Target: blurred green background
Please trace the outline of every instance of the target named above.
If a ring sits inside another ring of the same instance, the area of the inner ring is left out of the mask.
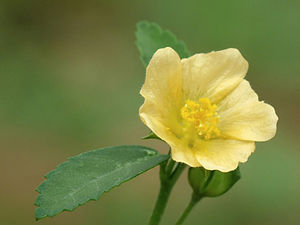
[[[99,0],[74,1],[1,0],[0,7],[0,133],[1,149],[0,224],[7,225],[53,225],[138,225],[145,224],[150,216],[159,187],[156,169],[148,172],[102,196],[100,200],[91,202],[71,212],[66,212],[51,219],[47,218],[35,223],[33,204],[37,194],[34,190],[43,180],[43,175],[70,156],[102,146],[124,144],[142,144],[158,148],[165,153],[168,147],[155,141],[143,141],[139,139],[149,131],[139,120],[138,109],[144,100],[138,93],[144,79],[145,70],[141,62],[136,48],[134,35],[136,22],[144,19],[158,23],[164,28],[168,28],[184,41],[193,53],[206,52],[232,47],[238,48],[249,62],[250,68],[247,77],[262,100],[273,105],[279,117],[277,136],[270,142],[257,144],[257,149],[246,164],[241,166],[243,178],[224,196],[212,199],[204,199],[194,210],[185,223],[190,225],[241,224],[249,225],[300,224],[300,153],[299,149],[300,45],[300,1],[255,0],[249,1],[205,1],[193,0],[189,1]],[[191,191],[184,174],[174,189],[162,225],[173,224],[188,201]]]

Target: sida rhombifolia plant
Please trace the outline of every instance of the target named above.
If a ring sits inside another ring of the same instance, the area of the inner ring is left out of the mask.
[[[178,217],[177,225],[183,224],[186,218],[194,206],[204,197],[217,197],[228,191],[241,177],[238,166],[239,162],[246,162],[248,158],[255,149],[255,141],[267,141],[275,135],[278,118],[273,107],[259,100],[248,81],[244,79],[248,68],[248,63],[237,49],[231,48],[223,50],[197,54],[192,55],[183,41],[179,41],[170,31],[161,29],[157,24],[144,21],[137,23],[136,40],[137,47],[140,53],[142,62],[146,68],[146,77],[140,93],[144,98],[144,102],[139,111],[141,121],[152,130],[144,139],[156,139],[167,143],[170,147],[170,152],[166,155],[148,147],[132,145],[107,147],[82,153],[59,165],[45,176],[46,180],[36,189],[39,194],[35,202],[36,207],[35,216],[37,220],[47,217],[52,217],[64,211],[71,211],[91,200],[97,200],[105,192],[159,165],[160,191],[148,224],[153,225],[159,224],[167,204],[171,191],[179,177],[186,168],[188,169],[188,181],[193,191],[190,201],[180,217]]]

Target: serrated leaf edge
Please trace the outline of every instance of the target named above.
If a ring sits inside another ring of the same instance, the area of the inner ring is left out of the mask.
[[[177,38],[171,31],[167,29],[163,29],[156,23],[152,22],[152,23],[145,20],[141,21],[139,21],[136,26],[136,28],[137,28],[135,33],[136,39],[135,43],[140,54],[140,58],[145,67],[147,67],[142,57],[143,57],[142,50],[139,44],[139,41],[137,37],[137,34],[139,31],[140,26],[144,25],[148,27],[153,27],[158,31],[160,35],[164,33],[166,33],[171,37],[172,41],[176,42],[179,45],[183,48],[186,54],[190,56],[191,54],[186,45],[185,42]]]
[[[141,171],[134,176],[124,180],[124,181],[106,190],[105,190],[96,196],[96,198],[91,198],[86,201],[82,203],[78,203],[73,209],[63,209],[59,212],[53,215],[46,215],[42,217],[36,217],[36,221],[48,217],[54,218],[53,217],[61,213],[66,211],[70,212],[73,211],[78,208],[78,207],[87,203],[90,201],[95,201],[97,200],[105,193],[116,187],[117,187],[126,182],[151,169],[155,167],[156,166],[154,166],[144,171]],[[96,150],[92,150],[85,152],[81,153],[77,155],[67,158],[67,161],[64,162],[56,166],[56,168],[45,175],[46,180],[45,180],[34,190],[38,192],[38,193],[42,195],[42,192],[38,189],[43,183],[47,182],[47,176],[54,171],[58,169],[62,166],[67,163],[72,159],[81,156],[81,155],[96,151],[99,151],[99,149],[94,149]],[[161,161],[161,163],[169,158],[169,155],[161,154],[157,151],[148,147],[144,146],[134,145],[128,145],[123,147],[140,147],[146,150],[148,150],[152,151],[156,153],[155,155],[159,155],[163,157],[164,155],[165,159]],[[34,205],[38,207],[39,209],[40,205],[37,201],[38,199],[37,198],[34,204]],[[105,147],[105,149],[110,148],[121,147],[123,146],[112,146],[110,147]],[[148,156],[144,156],[146,157],[142,158],[136,162],[132,163],[136,163],[142,161],[144,161],[142,160]],[[114,170],[114,172],[119,170],[122,168],[117,168],[119,169]],[[94,182],[94,180],[90,182],[88,183]]]

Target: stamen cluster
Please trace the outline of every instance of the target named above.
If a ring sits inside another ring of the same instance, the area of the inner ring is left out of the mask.
[[[217,110],[217,105],[215,104],[211,104],[210,100],[207,98],[200,98],[198,102],[193,101],[188,99],[189,100],[186,100],[185,104],[181,109],[181,117],[196,129],[199,136],[207,140],[218,137],[220,135],[220,131],[217,126],[217,125],[219,121],[219,116],[216,110]]]

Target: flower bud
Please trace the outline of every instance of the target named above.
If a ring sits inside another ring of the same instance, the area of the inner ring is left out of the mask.
[[[225,173],[216,170],[212,171],[207,170],[202,167],[193,168],[191,167],[189,168],[188,179],[190,184],[194,191],[194,193],[200,196],[213,197],[219,196],[223,194],[229,190],[240,178],[240,172],[238,167],[236,170]]]

